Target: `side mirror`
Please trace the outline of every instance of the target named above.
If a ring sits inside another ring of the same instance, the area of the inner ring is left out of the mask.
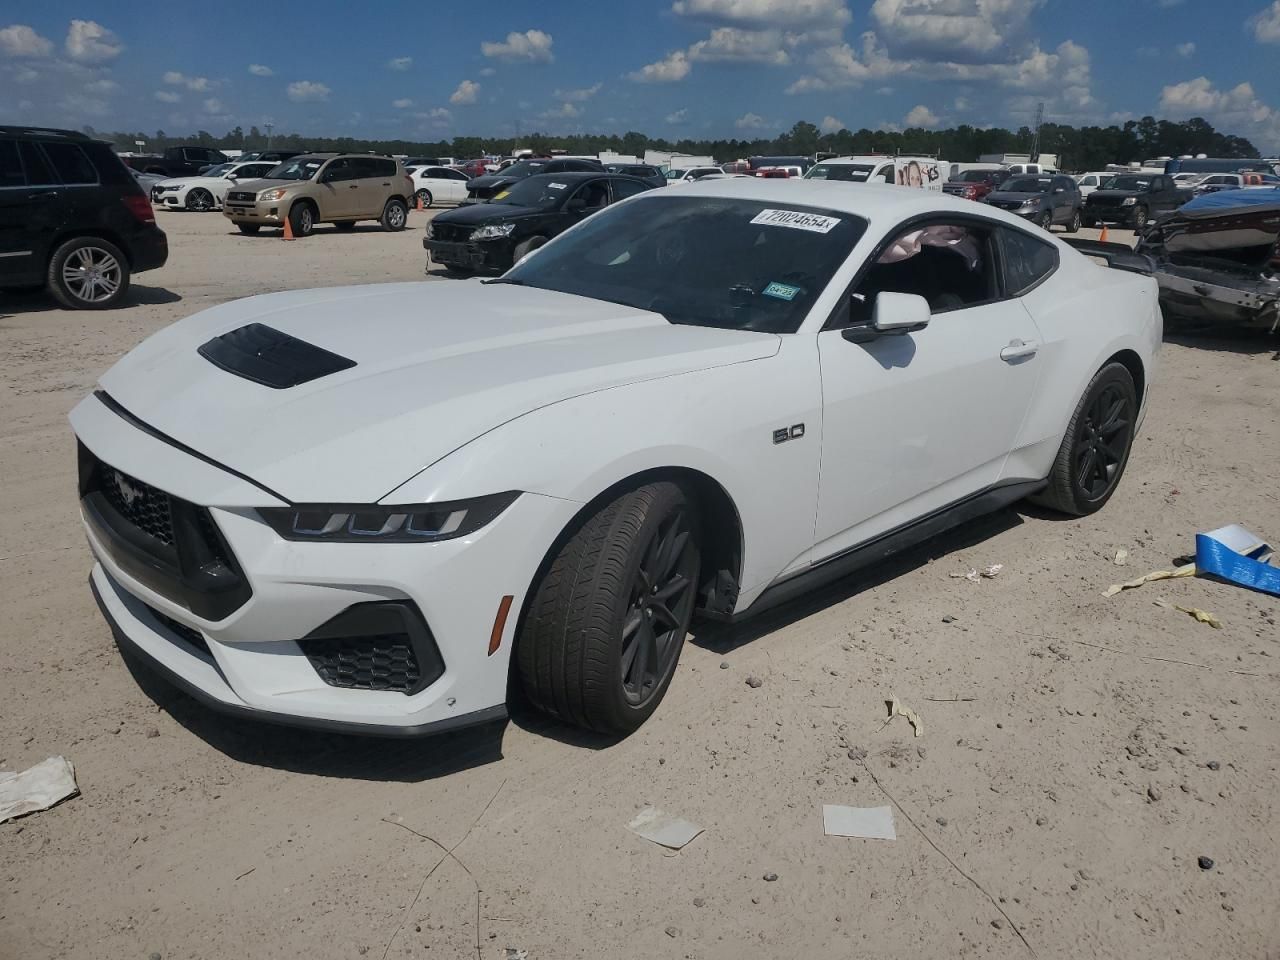
[[[931,309],[927,300],[920,295],[889,292],[883,292],[877,295],[873,308],[872,323],[874,330],[883,335],[896,334],[903,334],[923,329],[928,325],[931,317]]]

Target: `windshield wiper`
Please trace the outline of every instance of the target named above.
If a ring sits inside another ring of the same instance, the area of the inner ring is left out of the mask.
[[[505,284],[521,286],[527,286],[526,282],[520,279],[500,277],[480,281],[485,285],[494,284]]]

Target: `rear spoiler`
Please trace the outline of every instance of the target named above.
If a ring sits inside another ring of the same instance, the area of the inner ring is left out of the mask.
[[[1084,255],[1104,260],[1112,268],[1147,275],[1153,274],[1155,270],[1155,262],[1149,256],[1137,253],[1126,244],[1093,240],[1063,237],[1063,241]]]

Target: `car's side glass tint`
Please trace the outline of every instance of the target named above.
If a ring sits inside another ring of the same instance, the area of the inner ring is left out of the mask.
[[[869,324],[876,297],[883,292],[914,294],[925,298],[934,315],[993,300],[997,297],[996,269],[989,230],[968,224],[937,223],[913,226],[901,233],[881,251],[853,290],[847,324]]]
[[[28,186],[47,186],[56,185],[58,181],[44,155],[35,144],[29,141],[23,141],[18,144],[21,159],[26,175],[26,182]]]
[[[1006,296],[1016,297],[1028,292],[1054,271],[1059,261],[1057,249],[1052,245],[1019,230],[1003,228],[1000,230],[1004,271],[1004,285]]]
[[[41,145],[63,184],[70,185],[97,184],[98,180],[96,169],[83,151],[77,144],[49,141],[44,141]]]
[[[615,202],[645,191],[646,185],[642,183],[618,179],[613,181],[612,184]]]
[[[21,187],[27,185],[22,165],[19,156],[17,142],[12,140],[0,140],[0,187]]]

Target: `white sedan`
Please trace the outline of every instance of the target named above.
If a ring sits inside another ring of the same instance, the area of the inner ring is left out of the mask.
[[[467,197],[467,184],[470,178],[460,171],[440,166],[426,166],[413,169],[411,173],[416,197],[424,208],[429,208],[438,203],[458,204]]]
[[[166,208],[205,212],[220,208],[230,188],[239,181],[263,178],[280,163],[273,161],[252,161],[252,162],[220,164],[206,171],[203,175],[160,180],[151,187],[151,198],[154,203]]]
[[[429,733],[505,717],[509,670],[534,704],[570,723],[615,734],[635,729],[655,710],[672,680],[692,617],[744,618],[974,516],[1028,497],[1071,516],[1101,509],[1119,484],[1145,407],[1162,332],[1156,285],[1130,250],[1093,244],[1111,268],[1010,214],[934,192],[834,189],[827,182],[739,179],[644,192],[580,222],[492,281],[401,283],[268,294],[213,307],[157,332],[110,369],[69,417],[78,439],[81,512],[95,561],[90,582],[119,642],[211,707],[266,720],[396,736]]]

